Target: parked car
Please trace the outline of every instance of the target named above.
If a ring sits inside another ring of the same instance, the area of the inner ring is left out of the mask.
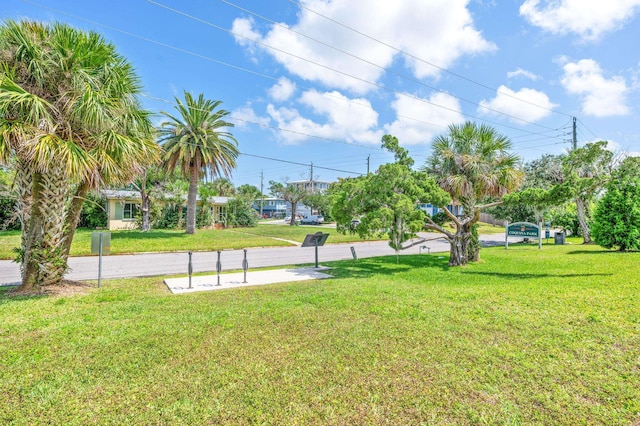
[[[291,215],[289,215],[284,218],[284,222],[288,224],[291,222]],[[295,221],[297,222],[295,223],[300,223],[301,219],[301,215],[296,215]]]
[[[307,215],[301,220],[301,224],[307,224],[318,225],[323,223],[325,218],[321,215]]]

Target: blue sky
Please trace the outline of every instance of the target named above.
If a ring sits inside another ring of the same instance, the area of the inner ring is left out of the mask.
[[[569,147],[572,116],[577,117],[578,145],[597,140],[609,140],[611,150],[640,153],[639,109],[640,41],[640,0],[403,0],[253,0],[113,0],[109,1],[49,0],[29,1],[3,0],[0,18],[60,21],[102,33],[135,66],[144,86],[143,104],[152,111],[172,111],[175,97],[186,91],[222,101],[235,126],[232,130],[242,153],[233,176],[234,183],[260,186],[262,174],[266,189],[269,180],[309,179],[312,162],[314,178],[329,181],[362,173],[392,159],[379,146],[383,134],[394,134],[421,166],[429,154],[432,138],[447,131],[447,125],[470,120],[489,124],[512,139],[514,150],[526,161],[548,153],[559,154]]]

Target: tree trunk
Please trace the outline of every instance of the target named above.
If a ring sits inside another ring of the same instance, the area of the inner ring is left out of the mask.
[[[64,251],[63,251],[65,262],[67,262],[72,243],[77,227],[84,202],[89,191],[89,186],[88,182],[82,182],[76,189],[74,196],[69,205],[65,220],[67,229],[66,237],[64,243]]]
[[[150,210],[151,198],[147,191],[145,186],[143,186],[140,192],[141,194],[141,206],[142,218],[141,231],[146,232],[151,230],[150,222]]]
[[[198,168],[192,167],[190,171],[190,179],[187,200],[187,213],[186,230],[186,234],[195,234],[196,228],[196,203],[199,172]]]
[[[22,289],[30,289],[34,287],[60,284],[67,269],[67,263],[64,255],[65,239],[65,200],[66,178],[61,168],[53,166],[45,173],[34,173],[32,187],[32,203],[27,237],[23,255],[23,274]]]
[[[291,213],[290,226],[295,226],[296,222],[296,216],[297,202],[295,202],[291,201]]]
[[[479,261],[480,245],[479,236],[478,236],[476,223],[471,224],[467,224],[464,226],[464,230],[469,236],[467,248],[467,257],[469,262],[475,262]]]
[[[577,215],[583,239],[583,244],[591,244],[592,242],[589,226],[587,220],[587,210],[586,201],[579,197],[575,199],[577,211]]]
[[[460,266],[468,264],[467,253],[467,245],[465,241],[462,229],[458,229],[456,233],[453,237],[450,242],[451,247],[450,252],[449,266]]]
[[[142,193],[141,191],[141,204],[142,218],[141,231],[146,232],[151,230],[150,222],[150,206],[151,202],[150,197],[146,192]]]

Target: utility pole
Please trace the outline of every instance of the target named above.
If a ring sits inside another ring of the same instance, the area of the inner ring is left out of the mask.
[[[311,162],[310,165],[310,190],[312,193],[316,191],[314,191],[314,187],[313,178],[314,178],[313,173],[313,162]]]
[[[577,119],[574,115],[573,119],[573,123],[572,140],[572,148],[573,150],[577,149]]]
[[[370,171],[370,155],[368,155],[367,160],[367,175],[369,175]]]
[[[263,214],[264,196],[264,186],[263,179],[264,175],[263,174],[263,170],[261,170],[260,176],[261,180],[260,187],[261,196],[260,207],[260,215],[262,218]]]

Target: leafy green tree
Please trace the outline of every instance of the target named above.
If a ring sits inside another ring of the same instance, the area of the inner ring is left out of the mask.
[[[524,167],[524,180],[520,190],[532,188],[536,188],[548,190],[555,185],[563,183],[565,179],[562,164],[562,160],[563,156],[557,155],[545,154],[539,158],[526,163]],[[556,207],[544,205],[532,205],[524,203],[505,203],[487,210],[487,212],[499,219],[503,219],[513,222],[525,221],[530,222],[538,222],[543,221],[545,212],[551,211],[549,209],[560,210],[565,210],[563,206]],[[556,216],[561,213],[555,210],[552,215]]]
[[[202,93],[195,100],[191,94],[185,91],[184,96],[184,102],[176,98],[178,117],[162,111],[169,120],[162,123],[159,130],[161,142],[165,150],[164,164],[169,173],[179,168],[185,178],[189,179],[189,186],[187,198],[187,215],[186,234],[194,234],[196,229],[196,206],[197,190],[200,178],[204,172],[211,175],[229,177],[236,166],[236,161],[239,154],[236,139],[228,132],[221,129],[233,127],[233,123],[223,120],[230,112],[219,108],[222,102],[205,99]]]
[[[16,171],[15,183],[22,231],[21,247],[19,253],[22,275],[22,289],[60,283],[67,268],[68,254],[84,201],[89,190],[102,184],[129,181],[143,167],[157,160],[159,150],[153,139],[149,113],[142,109],[137,99],[141,87],[131,65],[97,33],[80,31],[62,23],[44,24],[28,21],[17,22],[10,20],[0,26],[0,162],[6,164],[11,161]]]
[[[255,200],[259,199],[262,195],[261,191],[255,186],[247,184],[243,184],[236,188],[236,194],[243,196],[249,199]]]
[[[615,248],[621,251],[640,250],[640,172],[640,158],[627,158],[613,174],[612,179],[607,183],[605,195],[601,198],[594,213],[592,231],[594,240],[597,244],[606,248]]]
[[[559,216],[569,225],[568,214],[573,210],[566,208],[565,204],[569,201],[573,200],[575,204],[576,219],[584,244],[592,243],[590,229],[590,208],[596,197],[611,178],[611,172],[613,165],[613,153],[606,149],[607,142],[602,141],[594,143],[588,143],[583,147],[572,150],[569,154],[562,158],[562,168],[563,180],[547,189],[538,187],[525,189],[505,197],[505,202],[512,205],[525,204],[534,207],[537,211],[553,207],[560,208]],[[567,209],[563,213],[562,209]]]
[[[291,204],[291,212],[292,210],[290,225],[293,226],[295,225],[297,205],[309,194],[304,188],[288,183],[282,183],[274,181],[270,181],[269,192],[275,197],[283,199]]]
[[[159,200],[163,198],[165,189],[168,182],[168,175],[160,168],[154,166],[143,170],[142,173],[130,184],[134,189],[140,192],[141,198],[140,213],[141,211],[140,223],[141,231],[146,232],[151,230],[152,218],[152,211],[154,211],[152,204],[154,200]]]
[[[563,159],[563,168],[566,179],[565,184],[569,186],[574,197],[578,219],[584,244],[592,243],[590,228],[590,206],[595,197],[606,184],[610,178],[613,165],[613,153],[606,149],[607,142],[601,141],[587,144],[583,147],[573,150]]]
[[[462,212],[458,217],[445,209],[457,232],[452,233],[428,219],[427,228],[443,233],[451,243],[450,266],[463,265],[470,261],[478,260],[480,247],[474,227],[479,220],[481,210],[503,203],[500,198],[519,187],[522,182],[524,175],[519,166],[519,157],[509,152],[511,144],[508,139],[489,126],[467,122],[461,125],[451,125],[447,134],[437,136],[433,142],[432,153],[423,169],[438,182],[439,186],[449,194],[454,201],[462,206]]]
[[[446,205],[451,198],[438,187],[433,179],[429,179],[425,173],[412,170],[413,161],[408,155],[408,151],[399,146],[397,138],[386,134],[383,138],[383,147],[395,154],[395,162],[383,165],[374,173],[356,178],[341,179],[330,187],[329,194],[333,202],[332,215],[336,221],[338,232],[355,232],[362,237],[387,233],[390,241],[389,245],[396,251],[396,255],[402,250],[423,242],[423,239],[404,245],[409,240],[417,237],[417,232],[423,229],[425,224],[425,213],[416,207],[418,202],[430,202],[440,205]],[[361,221],[354,228],[351,221],[356,217]]]
[[[331,211],[331,203],[330,199],[328,195],[323,193],[318,192],[316,193],[312,193],[305,196],[302,202],[307,206],[313,210],[318,212],[324,216],[325,222],[329,222],[332,220]]]
[[[215,191],[217,196],[227,197],[231,197],[236,193],[236,189],[233,184],[229,179],[223,178],[217,178],[211,182],[212,187]]]
[[[253,203],[254,199],[241,195],[237,195],[229,200],[227,206],[227,224],[234,227],[252,227],[257,225],[257,220],[258,218],[257,213],[253,208]]]

